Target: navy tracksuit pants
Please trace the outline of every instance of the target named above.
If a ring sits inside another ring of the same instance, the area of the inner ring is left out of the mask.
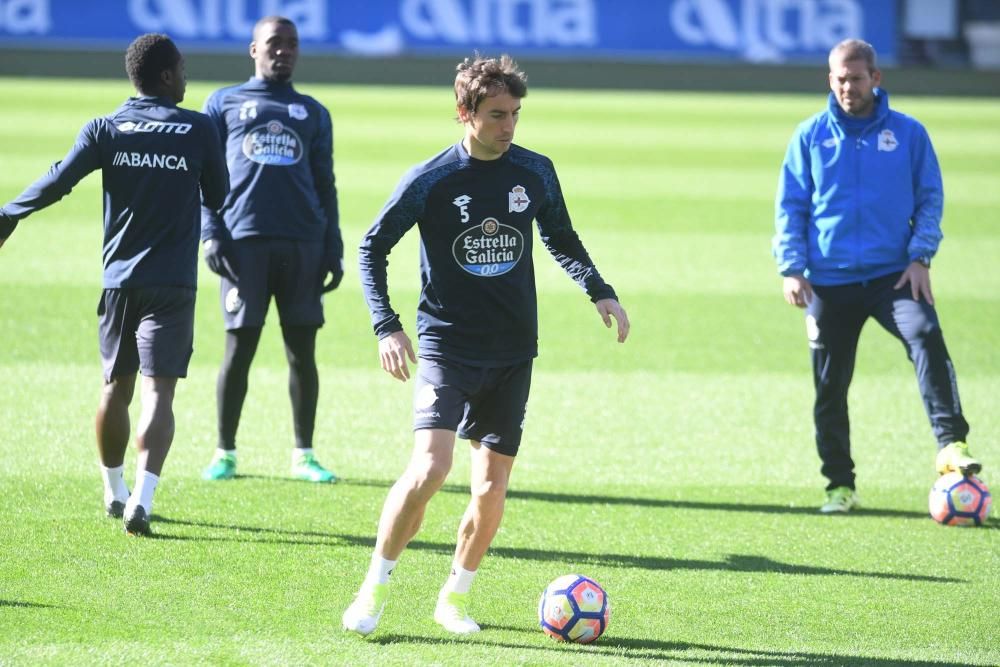
[[[858,341],[864,324],[870,316],[902,342],[915,369],[921,396],[939,447],[966,439],[969,427],[962,414],[954,369],[947,351],[935,308],[923,300],[914,301],[908,284],[898,291],[893,289],[901,274],[895,273],[865,282],[834,286],[813,286],[814,297],[807,309],[807,324],[816,393],[814,416],[818,452],[822,462],[821,472],[829,481],[827,489],[843,486],[855,488],[854,464],[850,452],[850,436],[847,396],[854,369]]]

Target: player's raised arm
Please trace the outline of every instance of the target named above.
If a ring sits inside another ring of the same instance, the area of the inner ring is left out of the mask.
[[[101,167],[97,136],[100,120],[89,121],[80,131],[74,145],[63,159],[54,163],[47,172],[30,185],[16,198],[0,209],[0,247],[13,232],[20,220],[60,200],[71,191],[73,187],[89,173]]]

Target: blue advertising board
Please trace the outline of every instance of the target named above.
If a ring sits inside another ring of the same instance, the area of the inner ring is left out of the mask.
[[[776,63],[823,61],[831,46],[846,37],[861,37],[874,45],[883,61],[895,61],[898,26],[896,0],[366,0],[362,2],[335,0],[0,0],[0,46],[54,48],[121,48],[140,32],[167,32],[187,50],[245,50],[256,18],[279,13],[296,21],[304,47],[309,50],[378,57],[467,53],[476,48],[486,53],[509,52],[519,57],[651,60],[743,61]]]

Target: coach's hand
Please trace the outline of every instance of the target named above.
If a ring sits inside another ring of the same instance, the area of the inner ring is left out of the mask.
[[[329,273],[331,277],[322,287],[322,292],[325,293],[335,290],[339,286],[343,279],[344,275],[344,266],[342,257],[332,261],[324,274]]]
[[[379,354],[382,368],[396,378],[405,382],[410,376],[407,360],[407,356],[412,363],[416,363],[415,354],[409,338],[403,331],[397,331],[379,340]]]
[[[931,289],[929,273],[929,267],[919,262],[913,261],[902,274],[898,281],[893,287],[897,291],[909,283],[911,290],[911,295],[915,301],[919,301],[922,296],[929,305],[934,305],[934,301]]]
[[[218,275],[226,278],[234,283],[238,283],[238,264],[231,243],[218,239],[209,239],[203,242],[203,253],[205,261],[210,270]]]
[[[805,308],[812,300],[813,294],[811,283],[802,275],[790,275],[783,278],[783,292],[786,302],[800,308]]]
[[[613,317],[617,323],[617,339],[619,343],[624,343],[630,331],[630,323],[627,315],[624,309],[617,300],[609,298],[598,300],[595,304],[596,309],[601,316],[604,323],[607,328],[611,328],[612,324],[611,318]]]

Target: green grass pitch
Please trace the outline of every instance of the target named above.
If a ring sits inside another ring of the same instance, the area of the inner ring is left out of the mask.
[[[381,371],[354,265],[356,244],[405,169],[459,138],[450,90],[301,85],[330,108],[335,124],[335,163],[350,274],[327,302],[327,324],[320,335],[321,391],[316,454],[345,480],[322,488],[287,480],[292,439],[284,360],[273,312],[255,363],[240,432],[240,478],[227,484],[200,480],[214,446],[214,383],[223,340],[215,278],[202,268],[194,360],[176,399],[177,434],[154,505],[156,540],[125,539],[119,523],[103,518],[92,422],[101,383],[94,314],[100,290],[100,176],[92,175],[62,202],[22,223],[0,256],[0,664],[591,665],[995,665],[1000,663],[1000,521],[981,529],[943,529],[926,516],[935,446],[901,345],[872,323],[864,333],[851,401],[859,487],[866,509],[842,518],[817,515],[823,485],[812,441],[810,371],[801,313],[784,304],[769,249],[777,171],[793,125],[824,105],[823,77],[814,95],[792,96],[533,90],[525,100],[517,142],[554,158],[577,230],[632,317],[632,338],[618,346],[587,300],[542,250],[537,257],[541,338],[527,425],[503,525],[474,585],[474,613],[484,632],[462,640],[447,636],[431,620],[435,595],[448,570],[457,522],[466,502],[469,458],[460,451],[449,484],[429,506],[424,527],[398,566],[382,625],[367,641],[342,633],[338,623],[368,564],[380,505],[410,450],[410,390]],[[1000,100],[898,97],[892,104],[924,121],[938,150],[946,185],[945,240],[933,268],[934,289],[972,431],[970,444],[985,461],[984,479],[1000,493]],[[116,107],[131,91],[123,82],[4,79],[0,131],[0,201],[7,201],[64,154],[83,123]],[[610,629],[588,647],[558,645],[536,628],[537,597],[552,578],[574,571],[603,583],[613,604]],[[418,287],[415,229],[390,258],[390,292],[411,334]],[[198,108],[215,84],[192,83],[184,106]]]

